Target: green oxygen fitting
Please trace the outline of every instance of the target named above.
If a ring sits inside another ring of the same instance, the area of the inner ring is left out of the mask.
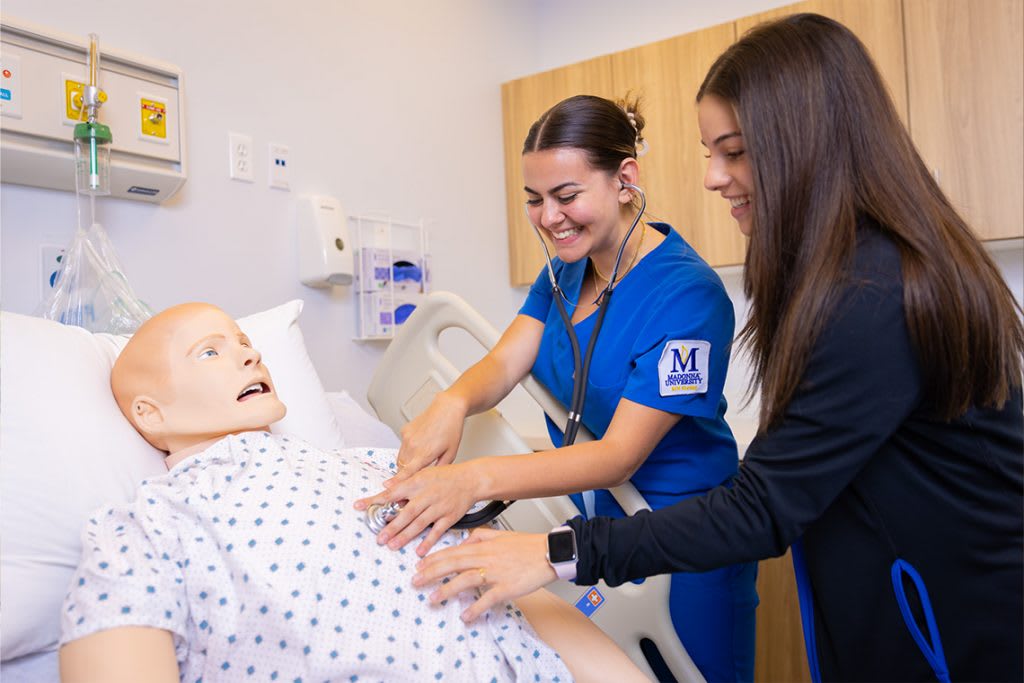
[[[77,179],[76,185],[79,191],[95,195],[105,195],[110,193],[109,176],[109,159],[112,136],[110,129],[107,125],[96,122],[84,122],[76,125],[74,131],[76,157]]]
[[[99,87],[99,60],[98,37],[95,33],[90,35],[89,58],[89,83],[83,90],[83,111],[87,113],[87,121],[76,125],[74,131],[76,170],[76,188],[78,192],[94,195],[105,195],[110,193],[110,145],[112,141],[112,135],[109,127],[97,121],[98,110],[106,100],[106,95]]]

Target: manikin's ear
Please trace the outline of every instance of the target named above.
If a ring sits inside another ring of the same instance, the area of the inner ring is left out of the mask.
[[[639,175],[639,168],[636,158],[628,157],[621,162],[617,176],[621,185],[638,185]],[[631,202],[635,193],[626,187],[622,187],[619,194],[619,201],[623,204],[627,204]]]
[[[132,401],[131,408],[131,418],[137,429],[149,442],[162,448],[159,444],[163,444],[165,433],[165,418],[158,402],[147,396],[139,396]]]

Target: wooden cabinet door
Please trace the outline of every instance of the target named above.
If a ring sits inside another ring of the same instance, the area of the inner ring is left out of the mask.
[[[1024,34],[1024,3],[1018,0],[904,0],[911,133],[916,146],[949,199],[981,239],[1024,238]]]
[[[760,683],[809,683],[811,679],[806,654],[794,571],[792,563],[791,551],[787,550],[783,556],[759,561],[757,586],[759,601],[756,618],[755,665],[754,680]]]

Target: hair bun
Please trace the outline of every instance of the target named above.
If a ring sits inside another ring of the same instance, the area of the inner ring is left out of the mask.
[[[648,152],[649,146],[642,133],[645,123],[645,119],[639,112],[640,101],[639,97],[631,98],[628,93],[625,98],[617,102],[618,106],[622,109],[635,132],[635,138],[634,142],[635,154],[637,158],[641,157]]]

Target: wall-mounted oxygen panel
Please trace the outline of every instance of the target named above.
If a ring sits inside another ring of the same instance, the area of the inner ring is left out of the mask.
[[[75,191],[73,128],[81,119],[82,88],[88,81],[88,39],[61,34],[5,17],[0,19],[0,161],[2,182]],[[100,61],[99,85],[108,97],[99,110],[98,120],[111,129],[110,180],[111,196],[160,203],[171,197],[186,180],[181,71],[175,66],[108,49],[99,35]]]

